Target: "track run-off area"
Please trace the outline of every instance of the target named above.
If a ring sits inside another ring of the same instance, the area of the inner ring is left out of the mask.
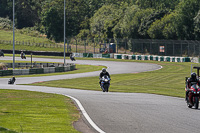
[[[186,104],[183,98],[179,98],[159,95],[152,94],[134,93],[124,93],[112,92],[104,93],[101,91],[94,91],[73,89],[36,86],[18,85],[21,84],[29,84],[37,82],[55,80],[64,79],[68,79],[84,77],[88,77],[99,76],[100,71],[93,72],[52,76],[38,77],[21,77],[17,78],[15,85],[7,85],[8,78],[0,78],[0,88],[4,89],[8,89],[25,90],[59,94],[67,96],[73,99],[76,103],[84,116],[83,121],[90,127],[97,130],[93,132],[120,133],[186,133],[191,132],[195,133],[199,132],[198,129],[200,126],[200,110],[191,109],[187,108]],[[78,60],[75,62],[69,61],[71,60],[66,60],[67,63],[72,63],[94,65],[100,65],[107,66],[107,70],[111,76],[115,74],[136,73],[148,71],[154,71],[162,68],[163,67],[155,64],[128,62],[103,61],[85,60]],[[35,61],[63,62],[63,59],[58,59],[34,58],[34,62]],[[0,58],[0,60],[12,60],[12,57],[3,57],[5,58]],[[21,60],[20,58],[16,57],[17,62]],[[30,62],[30,57],[25,60]]]

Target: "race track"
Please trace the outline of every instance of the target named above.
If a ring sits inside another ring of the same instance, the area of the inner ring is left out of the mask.
[[[93,121],[103,132],[110,133],[186,133],[190,132],[197,133],[200,126],[200,110],[191,109],[187,108],[186,104],[183,98],[177,98],[165,96],[151,94],[131,93],[115,93],[111,92],[107,93],[104,93],[100,91],[91,91],[70,89],[47,87],[34,86],[16,85],[7,85],[8,79],[0,78],[0,85],[2,89],[12,89],[27,90],[43,92],[60,94],[64,95],[71,96],[79,100],[85,109],[87,113]],[[129,73],[135,73],[139,72],[156,70],[161,68],[161,66],[152,64],[141,63],[127,62],[118,62],[100,61],[96,61],[81,60],[75,62],[79,64],[103,65],[108,67],[108,70],[112,76],[112,74]],[[90,76],[98,76],[100,71],[96,72],[92,72],[83,74],[75,74],[56,76],[49,76],[45,77],[31,78],[18,78],[15,84],[21,84],[59,79],[75,78],[79,77]],[[63,62],[63,60],[55,59],[48,59],[48,61],[59,62]],[[34,61],[47,61],[47,59],[36,59],[35,57]],[[0,59],[11,60],[13,59],[10,57],[0,58]],[[20,60],[20,58],[16,58],[16,60]],[[68,63],[72,61],[67,60]]]

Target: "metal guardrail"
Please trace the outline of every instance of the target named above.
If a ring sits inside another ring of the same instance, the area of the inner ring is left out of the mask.
[[[76,69],[76,65],[74,64],[69,64],[69,63],[66,65],[61,64],[57,63],[39,63],[40,66],[44,66],[40,68],[21,69],[7,70],[0,70],[0,76],[4,76],[17,75],[22,75],[37,74],[50,73],[61,72],[72,71]],[[20,63],[16,63],[15,65],[17,66],[17,64],[19,65]],[[11,67],[11,62],[10,65]],[[31,63],[26,63],[29,64]]]

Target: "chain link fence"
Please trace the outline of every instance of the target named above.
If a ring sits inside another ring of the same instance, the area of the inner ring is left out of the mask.
[[[71,52],[76,53],[100,53],[111,52],[123,54],[136,54],[153,55],[174,56],[200,56],[200,41],[192,40],[162,40],[140,39],[128,39],[130,38],[124,39],[112,39],[114,38],[108,39],[101,39],[97,38],[89,39],[78,39],[74,37],[70,38],[66,38],[66,51],[67,53]],[[16,40],[15,45],[22,45],[33,46],[49,48],[60,48],[64,49],[64,47],[63,43],[53,44],[35,43],[31,42],[17,41]],[[0,40],[0,44],[12,44],[12,41],[2,40]],[[112,43],[112,46],[114,43],[114,47],[110,47]],[[111,48],[115,50],[110,51]],[[102,48],[104,48],[104,51],[102,51]]]

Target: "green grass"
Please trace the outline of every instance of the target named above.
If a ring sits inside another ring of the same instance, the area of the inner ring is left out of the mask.
[[[21,34],[18,32],[16,32],[15,35],[15,41],[20,41],[37,43],[41,43],[54,44],[53,42],[46,38],[38,37],[34,37],[23,34]],[[13,31],[0,30],[0,40],[4,40],[11,41],[12,43],[13,37]]]
[[[111,81],[110,91],[114,92],[141,93],[148,93],[164,95],[171,96],[180,97],[184,97],[185,77],[190,76],[190,69],[191,63],[173,63],[167,62],[145,61],[139,61],[137,62],[153,63],[164,66],[163,67],[163,69],[149,72],[145,72],[132,74],[123,74],[111,75],[112,80]],[[96,90],[100,91],[100,90],[98,82],[98,77],[84,77],[86,78],[82,78],[63,80],[51,81],[47,82],[32,84],[33,85],[46,86],[59,87],[68,88],[72,88],[88,90]]]
[[[64,51],[63,48],[49,48],[43,47],[33,46],[19,45],[15,45],[15,50],[20,50],[35,51],[52,51],[63,52]],[[4,50],[12,50],[13,49],[13,45],[11,44],[0,44],[0,48]]]
[[[19,132],[38,133],[62,133],[60,132],[79,133],[73,127],[72,123],[80,118],[79,113],[75,106],[70,99],[64,96],[55,94],[49,94],[38,92],[21,91],[13,90],[0,90],[0,127],[1,125],[0,131],[4,128],[9,129],[13,131]]]

